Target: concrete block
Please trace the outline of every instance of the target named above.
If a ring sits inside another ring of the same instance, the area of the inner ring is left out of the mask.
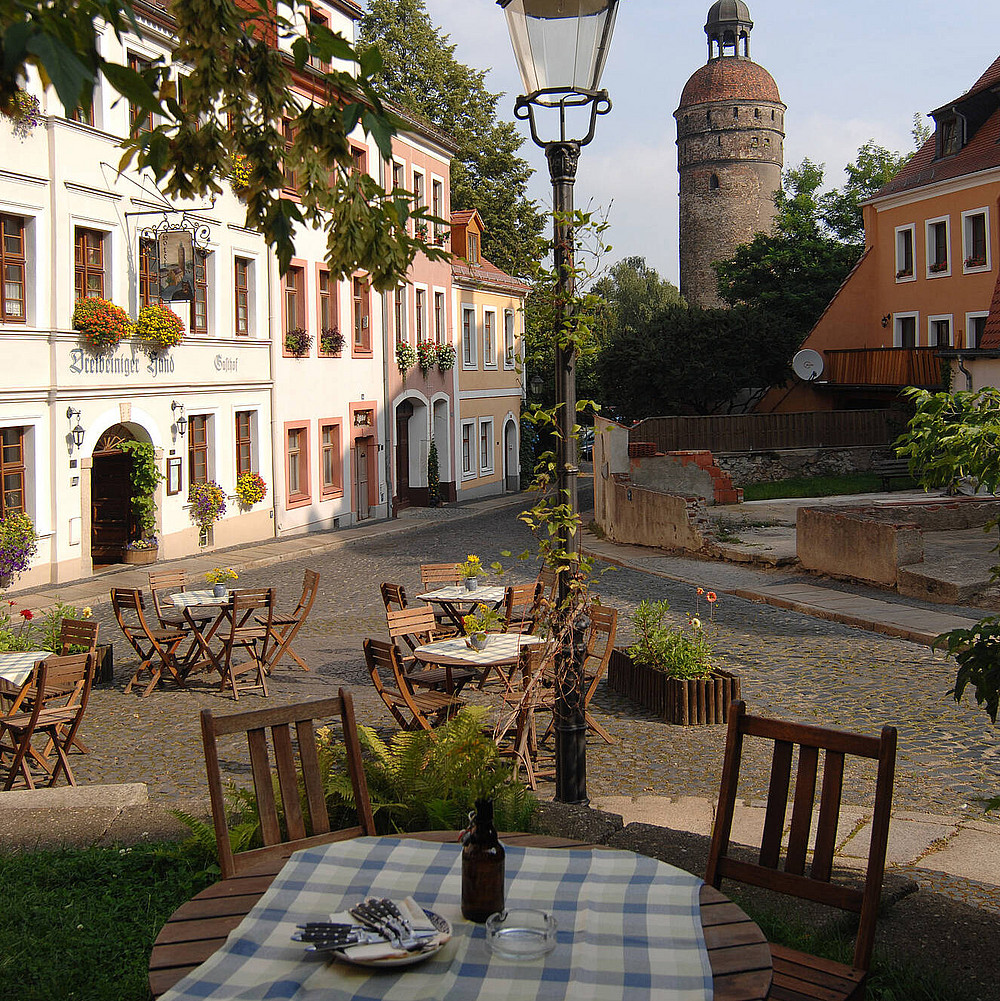
[[[594,808],[620,815],[625,824],[640,823],[705,835],[710,835],[713,819],[712,801],[697,797],[666,797],[648,796],[626,797],[618,796],[595,799],[591,804]]]
[[[932,852],[919,861],[922,868],[940,871],[1000,887],[1000,838],[994,833],[963,828],[942,847]]]
[[[900,865],[909,863],[921,858],[935,842],[949,838],[957,832],[957,827],[949,825],[903,821],[894,818],[890,824],[886,858],[888,865]],[[865,824],[853,838],[839,848],[838,855],[850,858],[867,858],[871,837],[871,822]]]

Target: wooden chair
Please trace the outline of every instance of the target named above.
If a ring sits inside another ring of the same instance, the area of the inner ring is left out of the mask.
[[[166,672],[180,687],[186,687],[182,669],[176,656],[177,648],[189,637],[185,631],[173,628],[150,629],[145,617],[143,593],[138,589],[111,588],[111,601],[115,617],[123,633],[138,655],[140,663],[124,690],[126,694],[139,682],[140,676],[148,670],[151,679],[142,693],[142,697],[148,697]]]
[[[149,572],[148,578],[153,607],[161,628],[184,629],[188,626],[181,610],[164,600],[169,594],[187,590],[187,579],[185,570],[168,570],[164,571]]]
[[[364,651],[368,668],[374,687],[393,716],[404,730],[430,729],[454,715],[466,704],[464,700],[444,692],[430,691],[414,692],[402,668],[395,645],[367,638],[364,642]]]
[[[557,597],[558,585],[558,574],[553,568],[547,565],[543,565],[540,570],[536,578],[536,582],[542,584],[542,590],[541,599],[553,603]]]
[[[506,588],[503,609],[504,631],[529,634],[534,631],[535,621],[540,609],[542,585],[538,580],[529,584],[514,585]]]
[[[421,591],[426,592],[445,585],[458,585],[462,579],[456,562],[446,563],[424,564],[420,566],[421,582]]]
[[[270,620],[270,629],[274,643],[266,665],[268,674],[281,658],[287,654],[305,671],[310,671],[309,667],[291,647],[292,641],[306,620],[317,595],[320,576],[317,572],[307,569],[304,572],[302,594],[293,612],[288,615],[271,615]],[[256,620],[261,624],[264,618],[260,617]]]
[[[403,609],[407,607],[407,598],[404,586],[387,582],[383,582],[380,586],[380,591],[384,606],[387,612],[391,609]]]
[[[74,620],[65,618],[61,621],[56,653],[61,656],[67,656],[74,653],[94,653],[96,666],[96,651],[99,632],[99,623],[92,619],[88,620]],[[89,748],[77,737],[71,743],[82,753],[89,753]],[[79,686],[75,686],[75,695],[79,695]],[[46,749],[47,755],[53,749],[50,747]]]
[[[274,661],[271,651],[276,639],[273,622],[274,588],[259,589],[237,589],[232,592],[228,634],[223,626],[219,631],[222,635],[222,650],[220,655],[212,658],[221,675],[221,688],[229,686],[236,700],[240,693],[259,690],[264,697],[268,696],[267,681],[267,665]],[[246,659],[235,662],[238,650],[246,655]],[[253,674],[253,680],[241,681],[241,677]],[[263,608],[263,614],[257,614]]]
[[[74,741],[88,703],[95,670],[95,653],[87,652],[68,656],[53,656],[38,662],[34,669],[34,690],[31,696],[31,710],[0,717],[0,762],[7,770],[2,782],[4,791],[10,790],[20,778],[29,790],[38,787],[34,772],[39,774],[47,786],[54,786],[62,771],[70,785],[77,785],[67,754]],[[34,742],[38,738],[45,739],[46,751],[39,751]],[[51,750],[55,752],[56,760],[53,766],[50,762]]]
[[[472,680],[479,680],[480,675],[472,670],[450,666],[446,667],[434,667],[426,666],[412,655],[417,647],[431,642],[438,638],[434,613],[432,607],[425,604],[401,609],[387,609],[386,614],[389,637],[396,647],[400,664],[411,686],[415,684],[425,688],[442,689],[453,696]],[[406,649],[400,647],[400,640]]]
[[[731,704],[718,808],[707,865],[706,881],[717,888],[725,877],[858,913],[859,921],[852,967],[771,944],[775,976],[769,997],[783,1001],[863,1001],[885,864],[896,751],[896,728],[885,726],[879,738],[746,715],[744,701]],[[863,889],[832,883],[832,865],[840,806],[845,754],[878,761],[870,845]],[[762,843],[757,863],[742,862],[728,856],[743,744],[746,735],[774,742]],[[788,842],[782,870],[780,855],[790,782],[794,746],[798,746],[798,764]],[[814,806],[819,750],[825,751],[815,841],[807,874],[806,863]]]
[[[599,683],[606,673],[615,642],[618,613],[616,609],[592,603],[588,612],[591,622],[587,637],[587,643],[584,664],[584,682],[585,686],[584,709],[587,726],[608,743],[614,743],[615,739],[593,718],[589,711],[589,705]]]
[[[223,880],[252,872],[276,872],[292,852],[309,846],[376,834],[350,693],[341,688],[337,697],[216,717],[209,708],[201,711],[201,724],[211,805]],[[229,836],[219,756],[218,738],[239,733],[246,734],[263,847],[234,853]],[[340,719],[346,751],[346,769],[351,782],[357,814],[357,825],[345,829],[331,830],[319,766],[315,724]],[[278,787],[283,811],[280,820],[274,787]],[[269,752],[268,730],[272,741]]]
[[[493,734],[500,755],[514,758],[514,778],[520,766],[524,768],[528,785],[533,790],[537,788],[537,778],[552,771],[550,767],[540,769],[536,714],[541,711],[552,711],[552,696],[543,692],[544,679],[551,671],[555,648],[552,643],[522,649],[519,660],[519,670],[511,670],[511,680]],[[520,677],[520,690],[516,690],[514,681]]]

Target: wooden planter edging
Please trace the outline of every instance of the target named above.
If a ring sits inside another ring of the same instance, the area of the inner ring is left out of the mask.
[[[157,561],[158,553],[158,548],[149,549],[125,550],[123,562],[129,565],[151,565]]]
[[[612,653],[608,666],[607,683],[611,690],[635,700],[667,722],[684,725],[719,724],[726,722],[730,702],[740,699],[740,677],[721,669],[716,669],[709,679],[676,679],[645,665],[634,664],[624,649],[616,648]]]

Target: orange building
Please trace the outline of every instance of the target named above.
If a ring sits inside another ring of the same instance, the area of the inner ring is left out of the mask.
[[[863,206],[866,250],[802,345],[820,354],[822,365],[812,364],[819,376],[770,393],[758,410],[791,412],[804,410],[876,408],[890,405],[903,386],[967,389],[1000,383],[1000,103],[1000,57],[968,91],[932,112],[936,130],[893,179]]]

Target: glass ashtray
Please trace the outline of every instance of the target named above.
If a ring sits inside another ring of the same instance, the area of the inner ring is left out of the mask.
[[[542,910],[520,908],[506,910],[490,915],[486,922],[486,941],[490,950],[499,957],[511,960],[532,960],[540,958],[553,950],[556,944],[557,922],[552,915]]]

